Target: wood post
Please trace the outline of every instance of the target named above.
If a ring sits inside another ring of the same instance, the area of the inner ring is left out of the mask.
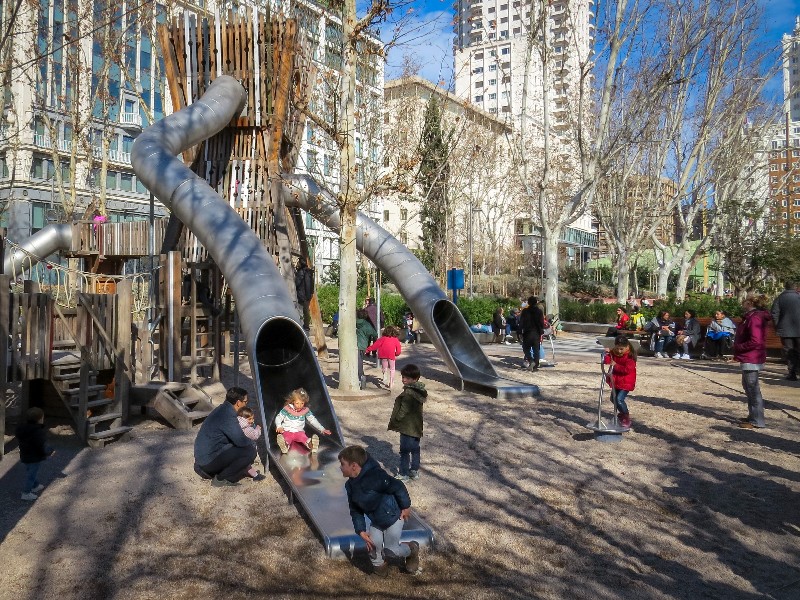
[[[114,397],[116,409],[122,413],[122,423],[126,423],[129,415],[129,403],[131,380],[131,353],[130,349],[133,343],[132,334],[132,280],[124,279],[117,283],[116,304],[116,349]]]
[[[162,364],[166,370],[166,378],[168,382],[182,382],[181,353],[181,287],[182,283],[181,256],[180,252],[172,251],[162,257],[163,285],[162,303],[164,318],[161,327],[162,334],[161,341],[161,348]]]
[[[0,345],[0,460],[2,460],[4,453],[4,444],[6,411],[5,408],[6,394],[8,387],[8,372],[9,354],[8,350],[10,311],[10,286],[11,280],[10,275],[0,275],[0,341],[4,341]]]

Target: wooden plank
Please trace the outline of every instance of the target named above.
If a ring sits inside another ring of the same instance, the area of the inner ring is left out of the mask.
[[[7,342],[0,344],[0,460],[2,460],[4,455],[5,415],[5,400],[8,383],[9,347]],[[4,274],[0,274],[0,340],[9,340],[10,334],[9,328],[10,316],[10,291],[11,279],[10,275]]]
[[[129,416],[129,403],[132,369],[132,363],[130,349],[133,342],[131,333],[132,319],[132,284],[131,280],[126,279],[119,282],[117,287],[116,302],[116,342],[117,346],[115,370],[115,410],[122,413],[122,422],[126,423]]]

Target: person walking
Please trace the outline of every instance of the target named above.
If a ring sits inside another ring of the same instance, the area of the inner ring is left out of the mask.
[[[797,381],[800,368],[800,293],[797,282],[790,281],[785,283],[785,289],[774,301],[771,308],[771,315],[778,335],[781,339],[784,355],[788,368],[786,379],[792,381]]]
[[[358,354],[358,372],[360,389],[364,389],[366,384],[366,378],[364,372],[364,363],[365,351],[368,346],[378,338],[377,332],[368,319],[367,313],[365,309],[359,309],[356,314],[356,331]]]
[[[519,319],[519,324],[522,337],[522,342],[524,358],[524,368],[535,370],[539,368],[541,337],[544,331],[544,313],[538,305],[538,298],[534,296],[529,297],[527,307],[522,310]]]
[[[767,324],[771,319],[771,315],[766,309],[766,296],[748,296],[742,303],[744,312],[743,321],[736,331],[734,346],[734,359],[741,363],[742,375],[742,384],[747,397],[748,407],[748,417],[740,419],[739,427],[749,429],[765,427],[764,402],[760,389],[759,378],[759,373],[764,367],[766,359],[766,342]]]
[[[314,293],[314,273],[313,269],[309,268],[305,258],[301,257],[298,261],[298,267],[295,273],[295,279],[296,293],[299,311],[303,319],[303,325],[304,329],[308,330],[310,326],[310,314],[309,305]]]

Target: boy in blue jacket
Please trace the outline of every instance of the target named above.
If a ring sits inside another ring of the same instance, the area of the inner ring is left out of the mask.
[[[405,486],[402,482],[392,477],[378,465],[362,446],[347,446],[338,455],[342,475],[348,478],[345,487],[347,493],[350,512],[355,531],[366,543],[374,573],[383,576],[388,574],[389,565],[384,559],[384,554],[405,558],[406,572],[414,574],[419,570],[419,542],[400,543],[404,521],[409,518],[411,501]],[[371,520],[367,531],[365,515]]]

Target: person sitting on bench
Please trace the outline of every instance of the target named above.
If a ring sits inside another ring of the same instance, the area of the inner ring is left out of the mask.
[[[608,329],[605,337],[615,337],[620,334],[621,331],[629,329],[630,322],[630,318],[625,307],[619,306],[616,311],[617,313],[617,322],[615,326]]]

